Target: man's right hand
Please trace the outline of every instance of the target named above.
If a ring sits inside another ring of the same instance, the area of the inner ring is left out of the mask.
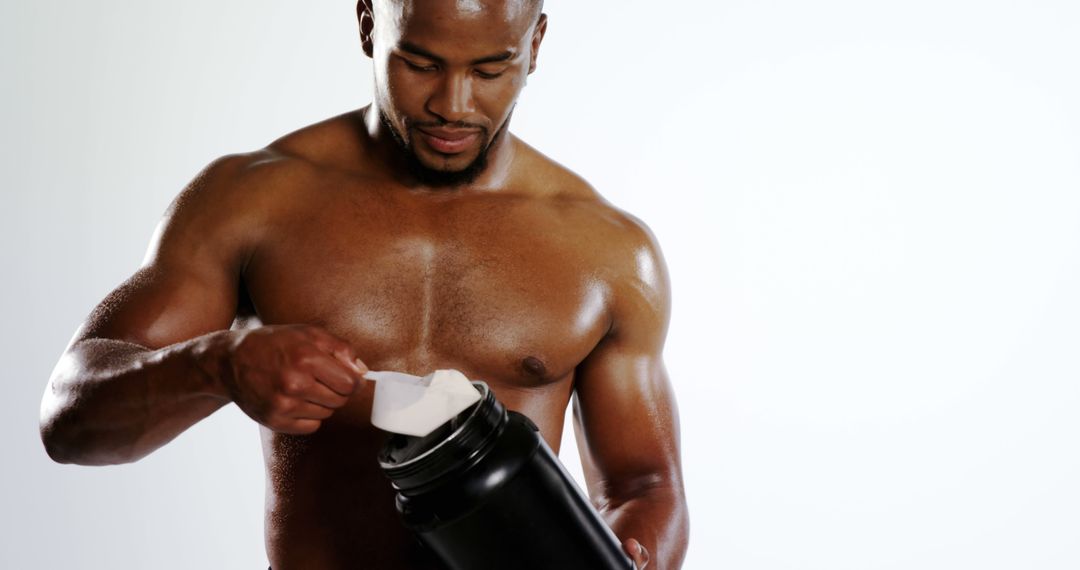
[[[346,403],[367,372],[367,367],[357,358],[349,344],[319,327],[307,325],[283,325],[228,332],[222,336],[221,350],[208,351],[213,362],[209,368],[230,400],[255,421],[277,432],[293,434],[308,434],[317,430],[323,421]]]

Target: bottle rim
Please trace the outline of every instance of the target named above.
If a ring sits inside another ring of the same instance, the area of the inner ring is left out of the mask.
[[[400,462],[388,461],[390,455],[386,452],[379,454],[379,466],[399,489],[413,489],[427,484],[444,475],[470,463],[476,455],[483,452],[489,442],[507,421],[505,408],[495,398],[486,382],[475,380],[471,384],[481,393],[481,399],[468,410],[467,414],[450,434],[434,445],[415,456]]]

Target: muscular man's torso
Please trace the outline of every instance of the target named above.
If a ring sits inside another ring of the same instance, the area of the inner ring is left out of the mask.
[[[345,115],[289,136],[271,146],[272,158],[263,166],[268,187],[253,199],[261,213],[257,241],[250,247],[240,272],[243,298],[240,317],[250,310],[262,324],[316,323],[349,342],[369,369],[401,371],[421,375],[440,368],[456,368],[471,378],[486,381],[508,408],[527,414],[538,426],[551,447],[558,450],[566,407],[573,390],[574,370],[610,329],[611,283],[618,278],[625,219],[579,179],[514,139],[517,157],[506,187],[493,190],[417,190],[400,185],[374,168],[344,168],[345,163],[364,164],[365,147],[356,115]],[[379,470],[375,459],[386,435],[369,424],[373,383],[363,382],[347,404],[310,436],[290,436],[262,429],[268,484],[266,521],[268,554],[275,570],[335,568],[436,568],[396,518],[391,485]]]

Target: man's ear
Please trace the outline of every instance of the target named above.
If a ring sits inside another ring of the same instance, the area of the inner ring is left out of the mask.
[[[534,28],[533,36],[531,42],[531,49],[529,69],[528,74],[534,72],[536,68],[538,52],[547,28],[547,15],[542,13]]]
[[[363,51],[369,58],[373,56],[373,47],[372,36],[374,24],[372,0],[359,0],[357,6],[357,12],[361,42]]]

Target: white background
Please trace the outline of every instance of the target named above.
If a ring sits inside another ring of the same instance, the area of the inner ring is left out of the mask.
[[[674,283],[674,312],[666,356],[681,407],[684,460],[692,521],[688,569],[1063,569],[1080,567],[1080,459],[1076,447],[1080,429],[1080,73],[1080,4],[1067,1],[589,1],[549,0],[550,31],[512,126],[520,136],[588,178],[610,200],[649,222],[665,250]],[[4,187],[0,214],[3,392],[0,402],[0,568],[259,568],[265,565],[261,534],[263,478],[256,426],[230,406],[136,465],[102,468],[52,465],[37,436],[38,405],[48,374],[74,329],[95,303],[137,267],[156,222],[172,197],[204,165],[221,154],[256,149],[288,131],[369,102],[371,67],[359,49],[352,1],[282,2],[247,0],[3,2],[0,12],[0,165]]]

